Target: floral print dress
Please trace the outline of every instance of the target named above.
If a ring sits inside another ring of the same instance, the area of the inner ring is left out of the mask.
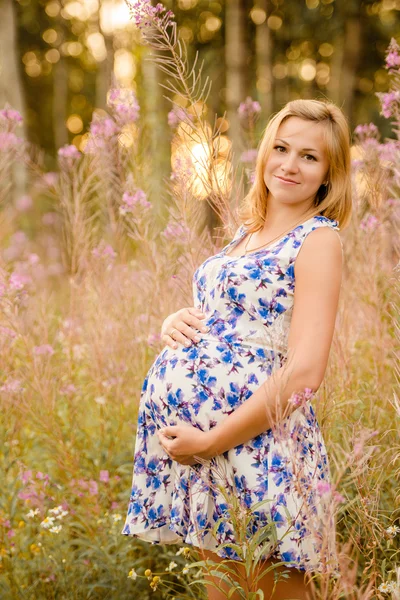
[[[243,225],[238,229],[232,241],[219,253],[205,260],[196,270],[193,277],[194,305],[205,313],[204,323],[211,329],[188,347],[179,344],[176,350],[166,345],[156,358],[146,375],[141,392],[134,459],[134,473],[127,515],[122,534],[136,536],[152,543],[190,544],[216,552],[222,557],[239,560],[244,556],[232,545],[236,542],[232,505],[236,506],[236,515],[252,515],[245,525],[248,540],[264,527],[266,533],[258,551],[269,557],[304,571],[323,571],[327,568],[337,570],[337,557],[335,553],[335,526],[329,489],[329,465],[323,438],[309,398],[273,428],[209,461],[190,466],[181,465],[170,458],[160,445],[156,430],[167,425],[186,423],[205,431],[216,426],[253,394],[274,371],[284,365],[295,289],[294,263],[307,235],[317,228],[326,226],[339,231],[338,222],[317,214],[266,248],[241,256],[230,256],[226,254],[247,234]]]

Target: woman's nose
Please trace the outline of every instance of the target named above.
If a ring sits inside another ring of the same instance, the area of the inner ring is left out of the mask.
[[[298,171],[297,158],[294,154],[289,153],[287,155],[282,162],[281,167],[283,170]]]

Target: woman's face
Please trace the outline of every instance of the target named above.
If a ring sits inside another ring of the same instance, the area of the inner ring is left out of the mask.
[[[322,183],[326,182],[329,164],[327,159],[323,135],[323,124],[301,119],[297,117],[290,117],[279,126],[272,150],[264,170],[264,182],[269,191],[268,198],[273,202],[293,205],[294,204],[303,205],[305,210],[312,206],[316,194]]]

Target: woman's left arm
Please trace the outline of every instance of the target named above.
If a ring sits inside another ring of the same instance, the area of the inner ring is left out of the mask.
[[[284,415],[286,416],[297,407],[289,402],[293,393],[303,392],[306,387],[316,391],[323,381],[333,336],[340,291],[342,271],[342,248],[340,238],[336,232],[327,227],[321,227],[307,235],[295,261],[295,282],[294,303],[288,341],[288,359],[285,365],[276,371],[238,408],[222,422],[208,432],[203,432],[187,425],[166,427],[160,435],[160,441],[170,456],[179,462],[179,457],[198,456],[208,459],[246,442],[267,430]],[[172,440],[166,436],[176,436]]]

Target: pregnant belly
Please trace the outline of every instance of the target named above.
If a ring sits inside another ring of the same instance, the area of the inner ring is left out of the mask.
[[[272,374],[273,370],[282,365],[282,356],[274,351],[253,345],[237,344],[203,337],[201,341],[187,348],[183,346],[173,349],[167,346],[157,356],[146,377],[145,388],[141,401],[145,403],[146,409],[151,412],[153,420],[158,427],[185,421],[205,431],[214,426],[237,408],[244,401]]]

